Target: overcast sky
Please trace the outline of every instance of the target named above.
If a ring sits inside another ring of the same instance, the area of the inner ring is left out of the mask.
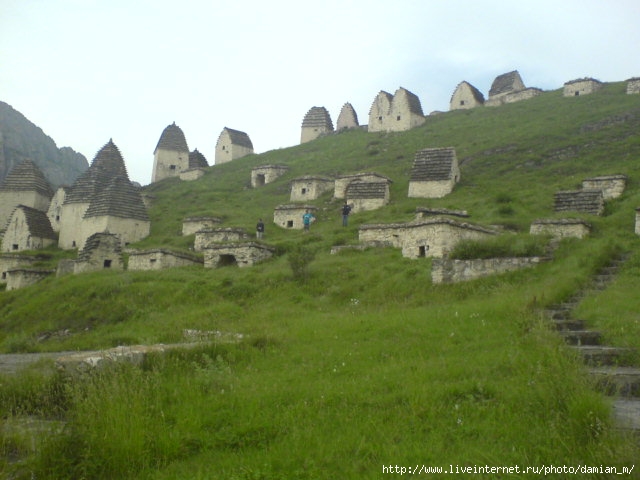
[[[302,118],[312,106],[326,106],[335,124],[343,103],[352,103],[362,125],[368,123],[369,106],[380,89],[392,93],[401,86],[418,95],[425,113],[448,110],[449,100],[457,84],[465,79],[487,95],[495,76],[517,69],[526,86],[552,90],[575,78],[592,77],[608,83],[640,76],[640,0],[543,0],[520,2],[497,0],[324,0],[320,2],[294,0],[0,0],[0,100],[8,103],[51,136],[59,147],[69,146],[85,155],[90,163],[99,149],[112,138],[122,153],[131,179],[145,185],[151,181],[153,152],[164,127],[174,122],[184,131],[190,151],[196,148],[213,164],[217,139],[224,126],[248,133],[257,153],[299,144]]]

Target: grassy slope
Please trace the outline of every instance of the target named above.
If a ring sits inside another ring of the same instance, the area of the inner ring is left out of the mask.
[[[94,348],[124,344],[180,341],[183,327],[246,333],[247,339],[239,346],[220,346],[151,362],[143,372],[128,369],[73,388],[65,395],[66,415],[73,420],[66,436],[47,442],[37,463],[40,476],[106,478],[115,472],[128,478],[378,478],[383,464],[492,465],[586,462],[620,466],[634,460],[634,448],[609,428],[605,401],[590,391],[579,363],[543,325],[535,307],[561,300],[577,289],[617,251],[633,251],[638,240],[633,233],[634,208],[639,204],[640,96],[624,96],[624,84],[610,84],[596,95],[564,99],[558,90],[514,105],[454,112],[428,118],[425,126],[405,133],[380,134],[352,131],[214,167],[197,182],[166,181],[146,188],[154,198],[151,236],[137,246],[188,249],[194,238],[179,236],[184,216],[209,215],[224,217],[224,225],[244,227],[251,233],[258,217],[271,219],[274,206],[288,202],[288,180],[309,173],[335,175],[374,170],[393,179],[391,204],[384,209],[353,215],[349,228],[340,228],[339,205],[328,195],[314,203],[322,208],[310,236],[268,225],[266,241],[279,247],[280,257],[250,269],[207,270],[188,268],[159,272],[103,272],[48,280],[35,287],[0,294],[1,347],[6,351]],[[577,188],[584,177],[619,173],[630,176],[627,192],[608,206],[606,217],[590,218],[595,230],[588,240],[564,242],[555,261],[532,270],[453,286],[431,285],[428,259],[409,261],[393,249],[328,255],[330,245],[356,242],[359,223],[410,221],[416,206],[435,206],[469,210],[475,223],[500,224],[525,233],[532,219],[551,216],[554,191]],[[640,347],[636,293],[640,277],[640,257],[634,254],[611,289],[584,302],[580,312],[618,344]],[[455,146],[462,165],[462,181],[452,194],[440,200],[406,199],[409,172],[414,152],[422,147]],[[293,281],[285,252],[299,243],[318,252],[306,283]],[[288,175],[258,190],[248,188],[251,167],[271,163],[290,165]],[[19,407],[18,395],[6,394],[0,404],[5,414],[51,412],[52,407]],[[70,328],[74,335],[37,342],[39,334]]]

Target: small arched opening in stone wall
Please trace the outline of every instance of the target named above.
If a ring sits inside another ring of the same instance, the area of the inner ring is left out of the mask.
[[[236,266],[237,264],[237,260],[235,256],[230,254],[222,254],[224,255],[220,255],[217,266],[219,267],[230,266]]]

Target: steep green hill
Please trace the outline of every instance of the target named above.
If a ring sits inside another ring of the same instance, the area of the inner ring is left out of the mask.
[[[640,96],[626,95],[621,82],[586,97],[566,98],[557,90],[520,103],[430,116],[422,127],[404,133],[370,134],[361,129],[328,136],[300,146],[254,155],[212,168],[197,182],[166,181],[145,188],[151,199],[152,234],[133,248],[167,247],[189,250],[194,238],[180,236],[184,217],[207,215],[222,217],[225,226],[242,227],[252,234],[257,218],[271,219],[276,205],[289,203],[289,180],[307,174],[341,175],[373,170],[392,179],[390,206],[353,215],[347,228],[340,226],[340,204],[328,194],[313,203],[321,210],[310,234],[281,229],[267,221],[266,242],[277,247],[277,257],[251,268],[186,268],[156,272],[103,272],[50,279],[30,288],[0,294],[0,349],[10,352],[102,348],[125,344],[182,342],[184,328],[243,334],[239,344],[221,344],[149,360],[142,369],[123,367],[62,388],[57,377],[42,381],[5,381],[0,390],[0,410],[5,418],[20,414],[67,419],[65,432],[44,438],[27,465],[40,478],[228,478],[240,479],[321,478],[381,478],[384,465],[414,467],[583,465],[629,467],[637,458],[637,445],[613,427],[607,401],[592,390],[582,365],[544,321],[540,308],[563,300],[584,286],[595,271],[619,253],[630,253],[615,282],[605,291],[587,298],[580,309],[593,327],[603,329],[608,343],[640,349],[638,237],[634,233],[635,208],[640,204]],[[526,236],[532,219],[553,216],[553,193],[578,187],[585,177],[625,173],[630,178],[624,195],[608,203],[603,217],[582,216],[594,226],[587,240],[563,240],[551,261],[532,269],[455,285],[432,285],[429,259],[408,260],[393,248],[328,254],[332,245],[357,243],[358,225],[410,221],[419,205],[468,210],[474,223],[503,226],[508,235]],[[418,148],[455,146],[463,178],[451,195],[437,200],[407,199],[409,171]],[[275,182],[257,189],[250,188],[251,167],[269,164],[288,164],[290,171]],[[315,255],[305,276],[295,276],[288,260],[302,250]],[[21,443],[4,436],[5,452]],[[596,473],[585,478],[608,478]]]

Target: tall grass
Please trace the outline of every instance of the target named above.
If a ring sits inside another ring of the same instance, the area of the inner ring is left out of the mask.
[[[184,329],[243,333],[243,341],[150,357],[142,369],[121,365],[72,381],[60,376],[25,375],[0,381],[0,412],[6,425],[26,416],[64,423],[64,428],[47,429],[34,445],[28,431],[17,429],[2,432],[4,453],[24,455],[21,463],[4,462],[1,473],[10,478],[195,478],[254,479],[379,478],[382,465],[568,464],[575,463],[630,465],[637,455],[632,443],[611,426],[607,402],[592,390],[579,362],[549,329],[538,311],[544,306],[564,300],[589,284],[590,276],[616,256],[636,249],[632,215],[640,200],[638,189],[640,142],[637,132],[640,97],[625,95],[622,84],[611,84],[592,96],[565,100],[557,90],[517,104],[430,116],[424,126],[404,133],[372,134],[356,130],[213,167],[197,182],[169,180],[150,185],[152,233],[134,248],[167,247],[188,251],[194,237],[180,235],[183,218],[205,214],[222,218],[224,225],[252,229],[257,218],[269,218],[277,205],[289,202],[288,181],[304,174],[338,175],[372,170],[392,178],[391,202],[386,208],[352,215],[349,227],[341,227],[340,202],[326,195],[316,201],[318,221],[309,235],[268,224],[264,241],[276,247],[277,256],[250,269],[224,268],[213,270],[189,267],[157,272],[100,272],[45,280],[34,287],[0,293],[0,350],[18,352],[106,348],[121,344],[182,342]],[[531,269],[455,285],[432,285],[429,259],[408,260],[393,248],[328,253],[331,246],[357,243],[359,225],[411,221],[420,205],[468,210],[474,223],[503,226],[508,232],[492,244],[460,246],[470,256],[537,252],[546,240],[527,235],[531,220],[551,216],[554,191],[578,187],[584,177],[625,172],[631,181],[623,197],[608,203],[604,217],[580,216],[594,225],[586,240],[562,240],[551,261]],[[607,331],[608,339],[640,349],[634,292],[640,273],[637,256],[632,256],[612,288],[581,303],[579,315]],[[462,165],[462,182],[443,199],[407,199],[408,175],[415,150],[454,145]],[[275,182],[258,189],[247,188],[252,166],[285,163],[291,170]],[[294,267],[297,252],[312,252],[316,255]]]

